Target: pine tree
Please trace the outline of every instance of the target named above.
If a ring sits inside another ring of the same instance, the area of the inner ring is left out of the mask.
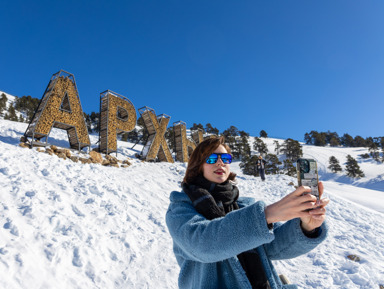
[[[302,147],[298,141],[289,138],[285,140],[282,146],[282,150],[281,151],[286,155],[287,159],[292,160],[290,161],[295,162],[298,158],[302,157],[303,153],[302,151]]]
[[[260,133],[260,137],[267,138],[268,136],[268,135],[265,130],[261,130]]]
[[[89,114],[87,114],[83,112],[85,121],[87,127],[88,133],[92,133],[92,122]]]
[[[166,131],[165,136],[166,141],[171,151],[175,152],[176,149],[175,140],[173,127],[169,127]]]
[[[225,137],[230,136],[237,136],[239,135],[239,131],[237,127],[233,126],[229,126],[231,127],[229,128],[223,132],[223,134]]]
[[[205,129],[206,133],[207,133],[215,135],[219,135],[219,130],[211,125],[210,123],[207,123]]]
[[[329,141],[330,146],[335,147],[339,146],[340,144],[339,138],[333,137],[330,139],[330,143]]]
[[[276,155],[279,155],[280,153],[281,146],[279,142],[276,140],[274,140],[275,148]]]
[[[149,136],[148,130],[146,129],[144,121],[142,117],[140,116],[137,121],[137,126],[139,127],[139,131],[138,132],[140,136],[141,134],[141,143],[145,143]]]
[[[354,139],[354,146],[357,147],[364,147],[366,146],[366,142],[365,139],[360,136],[356,136]]]
[[[0,99],[0,115],[2,114],[3,110],[7,109],[6,108],[7,97],[4,93],[2,93]]]
[[[223,134],[225,137],[226,142],[227,144],[231,149],[232,150],[236,150],[236,137],[239,136],[239,131],[235,126],[231,126],[231,127],[224,131]]]
[[[258,151],[260,155],[266,155],[268,153],[268,149],[265,143],[259,138],[255,137],[253,145],[254,150]]]
[[[235,152],[234,157],[238,159],[243,159],[251,154],[251,149],[249,143],[249,139],[248,134],[242,134],[241,137],[237,138],[235,148]],[[233,150],[232,153],[234,153]]]
[[[339,143],[335,146],[338,146],[340,144],[340,140],[339,136],[337,132],[332,132],[328,131],[326,134],[326,143],[331,145],[332,147],[331,141],[332,143],[332,139],[335,144],[336,142]]]
[[[287,159],[283,161],[283,168],[284,174],[288,175],[289,176],[295,177],[297,176],[297,172],[295,167],[290,159]]]
[[[326,141],[327,135],[327,134],[323,132],[320,132],[315,139],[315,145],[318,146],[325,146],[327,143],[327,139]]]
[[[322,133],[320,133],[316,131],[312,131],[308,134],[307,135],[306,133],[304,137],[307,143],[308,144],[312,144],[316,146],[325,146],[327,142],[326,141],[326,133],[320,132]]]
[[[384,162],[384,137],[380,137],[380,144],[382,151],[382,160],[380,161]]]
[[[99,124],[100,117],[100,113],[92,112],[91,111],[90,118],[93,127],[93,131],[98,133],[100,130],[100,122]]]
[[[191,126],[190,130],[196,130],[200,129],[204,131],[205,133],[204,126],[200,123],[198,124],[194,123],[192,127]]]
[[[348,147],[353,147],[354,145],[354,141],[353,137],[348,134],[344,134],[340,139],[340,142],[343,146]]]
[[[369,159],[370,157],[371,156],[367,153],[363,153],[365,154],[361,154],[360,157],[364,159]]]
[[[341,172],[342,170],[341,166],[340,166],[339,162],[336,157],[332,156],[329,159],[329,164],[331,164],[327,167],[334,173]]]
[[[379,161],[379,157],[380,157],[378,145],[374,142],[369,146],[369,149],[368,149],[372,158],[376,161]]]
[[[384,164],[384,145],[382,148],[382,161]]]
[[[127,133],[125,133],[124,139],[122,138],[123,141],[125,138],[127,142],[128,141],[135,143],[139,140],[139,134],[137,128],[134,128],[133,130]]]
[[[18,117],[17,117],[15,109],[12,104],[10,104],[8,110],[8,119],[12,121],[18,121]]]
[[[21,98],[17,97],[15,101],[15,109],[21,112],[26,114],[28,123],[32,118],[40,102],[41,101],[37,98],[34,98],[30,96],[22,96]]]
[[[259,173],[257,166],[257,163],[258,157],[255,155],[251,156],[245,156],[240,164],[240,167],[243,173],[247,175],[259,176]]]
[[[265,159],[267,162],[265,168],[265,172],[268,174],[278,174],[280,170],[279,166],[282,164],[279,160],[276,154],[268,154],[265,158]]]
[[[347,176],[354,178],[358,178],[363,177],[365,176],[363,172],[360,168],[356,160],[350,155],[347,156],[346,168]]]

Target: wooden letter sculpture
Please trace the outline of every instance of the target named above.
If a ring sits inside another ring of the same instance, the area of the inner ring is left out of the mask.
[[[191,131],[191,135],[193,140],[196,144],[198,144],[204,140],[204,131],[201,129],[199,128],[196,130]]]
[[[181,121],[180,121],[173,124],[174,135],[175,137],[176,156],[176,160],[182,162],[188,162],[189,158],[196,146],[195,142],[187,138],[186,127],[186,123]]]
[[[135,128],[137,115],[135,108],[129,100],[123,96],[109,90],[101,93],[100,102],[100,142],[99,151],[107,154],[113,152],[117,152],[117,134],[124,132],[130,132]]]
[[[168,162],[173,163],[174,161],[171,153],[165,138],[166,129],[171,117],[163,114],[156,117],[155,111],[153,109],[146,107],[142,107],[139,111],[146,127],[148,131],[149,135],[148,139],[143,149],[142,154],[142,158],[147,161],[156,161],[156,157],[160,161]]]
[[[37,109],[24,135],[27,138],[31,136],[32,140],[31,144],[48,145],[47,139],[52,127],[62,129],[67,131],[71,148],[80,150],[85,147],[90,147],[90,142],[89,137],[75,81],[74,76],[62,70],[53,75],[48,85]],[[40,139],[46,137],[46,144],[40,143]]]

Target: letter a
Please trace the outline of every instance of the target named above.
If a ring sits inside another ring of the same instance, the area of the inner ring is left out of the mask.
[[[67,131],[69,139],[70,147],[76,149],[80,150],[85,147],[90,146],[90,142],[87,128],[85,123],[84,116],[75,82],[74,75],[62,70],[53,75],[49,83],[31,122],[23,136],[32,138],[32,143],[45,137],[46,142],[52,127],[62,129]]]

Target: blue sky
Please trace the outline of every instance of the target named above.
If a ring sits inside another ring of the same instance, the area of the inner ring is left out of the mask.
[[[272,137],[303,139],[306,131],[336,131],[340,136],[345,133],[367,137],[383,136],[384,76],[384,1],[380,0],[268,1],[179,1],[175,0],[153,1],[16,1],[1,1],[0,9],[0,89],[16,96],[30,95],[40,99],[52,74],[62,69],[75,75],[83,110],[88,113],[99,110],[100,93],[109,89],[129,98],[137,110],[144,106],[152,107],[157,114],[171,115],[171,123],[182,120],[190,127],[195,123],[210,123],[222,132],[232,125],[255,136],[263,129]]]

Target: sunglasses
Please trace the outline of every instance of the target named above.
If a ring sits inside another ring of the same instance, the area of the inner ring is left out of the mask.
[[[228,153],[213,153],[206,159],[206,163],[209,164],[215,164],[218,160],[219,156],[224,164],[230,164],[232,161],[232,155]]]

